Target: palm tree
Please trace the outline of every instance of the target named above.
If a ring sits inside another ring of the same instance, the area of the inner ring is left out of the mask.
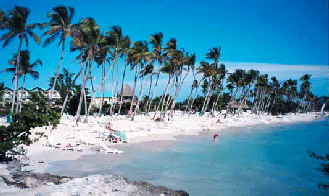
[[[21,69],[19,67],[20,65],[20,57],[22,48],[24,42],[26,47],[28,47],[29,39],[29,37],[33,38],[33,39],[36,43],[40,43],[40,38],[32,31],[37,27],[42,27],[41,23],[28,24],[28,19],[30,12],[31,11],[27,8],[18,6],[15,6],[9,13],[6,19],[2,25],[4,30],[6,30],[6,32],[0,37],[0,41],[3,42],[2,47],[5,47],[12,41],[17,37],[19,40],[17,60],[17,66],[16,71],[17,71]],[[14,92],[13,94],[11,111],[13,113],[14,112],[14,108],[16,97],[17,90],[18,86],[18,73],[16,72],[14,78],[15,83],[14,84]]]
[[[306,111],[308,106],[310,105],[309,101],[312,96],[311,88],[311,84],[309,80],[311,79],[311,75],[309,74],[304,74],[300,79],[302,82],[300,86],[300,97],[302,100],[302,111]]]
[[[17,59],[18,54],[15,54],[9,62],[9,64],[13,67],[6,68],[4,71],[15,74],[14,75],[13,78],[13,82],[15,79],[16,72],[19,78],[23,77],[22,89],[26,88],[25,87],[26,76],[30,76],[34,79],[38,79],[39,77],[39,72],[34,70],[35,67],[39,65],[42,65],[42,61],[39,59],[35,60],[32,64],[30,61],[30,52],[26,50],[21,51],[21,52],[18,60]],[[18,111],[18,107],[20,112],[21,110],[21,101],[18,101],[17,108],[16,110]],[[20,62],[20,66],[18,66],[18,61],[19,61]]]
[[[146,64],[148,64],[150,61],[148,46],[146,41],[138,41],[134,43],[133,47],[128,50],[128,54],[127,56],[128,62],[132,68],[130,69],[135,71],[134,81],[133,92],[133,96],[129,112],[132,114],[134,102],[135,102],[135,91],[140,70],[142,70]],[[137,103],[136,108],[134,113],[132,116],[132,121],[133,119],[138,105]]]
[[[77,58],[80,62],[81,66],[82,74],[81,93],[78,108],[76,114],[76,122],[80,121],[81,106],[84,99],[86,117],[88,117],[88,110],[87,106],[86,89],[85,91],[87,81],[91,78],[91,71],[94,60],[95,62],[95,57],[99,48],[99,42],[103,41],[103,37],[100,32],[100,29],[96,22],[93,18],[85,18],[80,21],[76,28],[77,29],[74,34],[73,39],[71,43],[71,51],[78,51],[80,52]]]
[[[9,62],[10,65],[14,67],[6,68],[5,71],[7,72],[14,73],[14,76],[16,72],[17,73],[19,78],[22,77],[23,77],[23,82],[22,87],[24,87],[26,76],[29,75],[34,79],[38,79],[39,77],[39,72],[34,70],[33,69],[38,65],[42,65],[42,61],[39,59],[35,60],[32,64],[30,61],[30,52],[27,50],[22,50],[19,57],[20,66],[19,67],[17,66],[18,64],[17,58],[18,54],[15,54]],[[14,79],[15,75],[13,78]]]
[[[194,54],[189,54],[188,52],[182,51],[180,52],[178,52],[178,61],[176,65],[176,70],[175,74],[176,80],[175,79],[176,87],[175,92],[171,106],[171,116],[172,118],[173,114],[175,108],[176,102],[176,98],[178,97],[184,82],[191,70],[193,71],[195,64],[196,59],[196,55]]]
[[[67,103],[69,100],[69,99],[73,94],[74,90],[78,89],[77,88],[77,86],[75,83],[79,75],[80,74],[77,74],[69,72],[69,70],[65,68],[63,68],[63,71],[58,76],[55,88],[59,93],[62,99],[64,98],[63,103],[63,105],[61,111],[61,116],[62,116],[65,110]],[[56,76],[50,78],[50,82],[49,87],[51,88],[53,85]]]
[[[101,84],[102,100],[99,109],[99,115],[101,115],[104,99],[105,88],[106,76],[106,69],[105,65],[107,58],[108,51],[109,45],[107,38],[103,35],[101,35],[102,37],[99,42],[98,45],[98,49],[96,52],[95,57],[95,61],[97,64],[101,69]]]
[[[164,57],[163,50],[164,50],[162,46],[163,42],[163,33],[159,32],[151,35],[149,41],[152,47],[151,56],[150,54],[152,61],[151,59],[153,66],[154,64],[154,70],[158,67],[160,68],[156,71],[154,71],[154,74],[156,74],[156,81],[154,85],[153,89],[151,93],[153,95],[150,97],[153,97],[154,91],[158,84],[159,79],[161,70],[160,72],[161,67],[164,62]],[[152,100],[153,101],[151,98],[149,105],[149,109],[152,104]]]
[[[219,48],[211,48],[206,55],[206,58],[214,61],[215,65],[218,66],[218,63],[221,57],[221,47],[217,47]]]
[[[159,33],[152,34],[150,37],[150,42],[153,48],[153,52],[152,50],[154,61],[159,63],[161,65],[163,62],[163,56],[162,54],[163,50],[162,45],[163,39],[163,35],[160,31]]]
[[[46,46],[53,42],[57,39],[59,40],[58,45],[61,49],[61,54],[60,59],[57,65],[56,72],[54,80],[53,85],[51,88],[52,92],[53,91],[56,85],[57,79],[62,65],[64,60],[65,50],[66,41],[68,37],[72,36],[73,28],[72,19],[73,21],[74,13],[75,13],[74,8],[70,7],[61,6],[57,6],[52,9],[48,14],[49,21],[46,24],[48,28],[48,30],[43,35],[48,36],[44,42],[43,46],[45,47]]]
[[[205,97],[201,111],[203,114],[207,108],[208,99],[210,99],[211,92],[211,88],[215,85],[213,85],[214,80],[213,80],[217,73],[216,66],[215,68],[214,64],[210,64],[207,62],[202,61],[201,63],[200,61],[200,65],[198,69],[198,73],[203,75],[202,78],[202,79],[207,86],[205,94],[206,94]]]
[[[111,68],[112,67],[113,80],[114,80],[115,74],[115,69],[120,58],[121,58],[125,55],[127,55],[131,42],[130,38],[129,37],[124,35],[120,26],[113,26],[111,30],[111,31],[106,32],[107,37],[109,46],[109,52],[110,56],[109,59],[111,63],[109,67]],[[121,95],[123,91],[124,82],[125,80],[128,63],[124,63],[124,70],[122,76],[120,92]],[[123,98],[124,97],[120,96],[119,110],[118,112],[120,115],[121,111]],[[111,112],[112,110],[113,104],[111,107]]]
[[[154,66],[151,62],[150,64],[148,64],[143,68],[145,69],[142,69],[140,73],[140,77],[146,77],[148,75],[150,76],[149,81],[149,85],[148,89],[147,100],[144,106],[144,111],[148,112],[148,110],[151,98],[151,92],[153,81],[154,70]]]

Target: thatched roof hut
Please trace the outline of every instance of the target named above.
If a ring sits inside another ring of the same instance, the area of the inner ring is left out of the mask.
[[[134,95],[133,89],[128,85],[126,85],[128,84],[124,85],[122,91],[118,93],[118,95],[126,98],[132,98]]]

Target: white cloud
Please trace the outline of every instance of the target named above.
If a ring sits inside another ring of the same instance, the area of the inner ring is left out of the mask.
[[[258,70],[262,73],[266,73],[272,76],[276,76],[281,80],[290,78],[295,79],[299,79],[302,75],[307,74],[311,74],[313,78],[329,78],[329,66],[327,65],[291,65],[279,64],[257,63],[253,63],[231,62],[224,62],[227,68],[230,72],[234,71],[236,69],[254,69]]]

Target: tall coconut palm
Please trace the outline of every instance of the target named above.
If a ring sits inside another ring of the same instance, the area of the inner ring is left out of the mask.
[[[201,63],[200,61],[200,65],[198,68],[198,73],[201,74],[202,74],[202,82],[203,80],[206,85],[207,83],[206,88],[207,86],[205,93],[205,97],[201,111],[203,113],[204,113],[207,107],[208,98],[209,100],[210,98],[211,93],[211,89],[213,86],[213,78],[216,74],[217,72],[216,67],[211,64],[207,62],[202,61]]]
[[[166,100],[170,100],[170,96],[167,94],[168,92],[169,87],[172,81],[174,75],[173,75],[175,70],[174,67],[169,62],[165,61],[163,65],[163,66],[160,67],[160,73],[167,74],[168,76],[168,80],[165,86],[160,100],[156,108],[156,110],[154,114],[153,119],[156,117],[158,111],[160,110],[162,113],[163,109],[164,104],[165,106]]]
[[[48,14],[49,21],[46,24],[48,28],[46,32],[44,32],[44,35],[47,36],[46,40],[45,40],[43,45],[44,47],[48,45],[58,39],[58,45],[61,49],[61,52],[60,59],[57,65],[53,86],[51,88],[52,92],[53,91],[56,85],[57,79],[62,66],[64,60],[65,52],[66,41],[68,37],[72,36],[73,28],[72,19],[73,21],[74,13],[75,13],[74,8],[70,7],[61,6],[57,6],[52,9]]]
[[[76,114],[76,122],[80,121],[81,106],[84,99],[85,107],[85,111],[87,118],[88,116],[87,101],[86,96],[86,92],[85,90],[87,81],[91,78],[91,71],[94,60],[95,62],[95,57],[99,48],[99,44],[103,37],[100,32],[100,29],[96,22],[93,18],[86,18],[81,20],[77,26],[77,30],[74,34],[73,39],[71,43],[71,51],[78,51],[80,52],[76,59],[80,59],[81,66],[81,70],[83,70],[83,74],[82,78],[80,98],[78,108]]]
[[[312,97],[311,87],[310,78],[311,80],[311,75],[309,74],[304,74],[300,79],[300,80],[302,83],[300,85],[300,91],[299,95],[302,100],[301,102],[302,102],[301,106],[300,106],[302,111],[305,112],[307,108],[310,103],[309,104],[310,98],[311,97]]]
[[[34,79],[38,79],[39,77],[39,72],[33,69],[37,66],[40,65],[42,65],[42,61],[39,59],[35,60],[32,64],[30,61],[30,52],[26,50],[22,50],[19,57],[20,66],[18,66],[18,62],[17,58],[18,54],[15,54],[9,62],[9,64],[12,66],[3,70],[6,72],[12,73],[14,74],[13,78],[13,82],[15,80],[15,76],[17,72],[18,78],[23,78],[22,86],[20,86],[24,89],[25,88],[26,76],[30,76]],[[16,111],[21,111],[21,101],[18,101],[18,103],[16,106]]]
[[[147,100],[144,106],[144,111],[148,112],[149,108],[149,106],[151,99],[151,93],[153,81],[154,70],[154,66],[151,62],[150,64],[148,64],[143,68],[145,69],[142,69],[140,73],[140,77],[145,77],[149,75],[150,79],[149,77],[149,84],[147,96]]]
[[[155,90],[158,85],[158,83],[160,75],[160,71],[161,67],[164,62],[164,54],[163,41],[163,33],[160,32],[156,33],[155,33],[150,36],[149,41],[152,48],[151,53],[152,63],[154,66],[154,73],[156,76],[156,80],[153,89],[151,93],[152,95],[150,99],[149,107],[148,107],[149,109],[152,104],[152,98]]]
[[[107,59],[108,51],[109,46],[108,41],[104,35],[101,35],[102,37],[99,42],[98,45],[98,49],[95,56],[95,61],[97,64],[101,69],[101,88],[102,98],[101,103],[99,109],[99,115],[101,115],[104,99],[105,88],[106,76],[106,68],[105,64]]]
[[[134,79],[133,94],[132,102],[131,103],[129,112],[132,114],[133,110],[133,106],[135,102],[135,91],[137,83],[137,78],[138,80],[140,70],[142,70],[147,63],[150,62],[148,46],[146,41],[138,41],[134,43],[133,47],[129,49],[127,58],[129,59],[128,61],[131,67],[131,71],[132,69],[135,73]],[[132,115],[132,120],[134,117],[134,115]],[[137,104],[136,107],[138,107]]]
[[[26,47],[28,46],[30,36],[36,43],[40,43],[40,38],[35,34],[33,30],[37,27],[43,27],[40,23],[29,24],[28,19],[30,12],[28,8],[17,6],[15,6],[9,13],[5,20],[2,28],[6,31],[0,38],[0,41],[3,42],[2,47],[6,47],[10,42],[14,40],[14,38],[18,38],[19,42],[18,48],[17,63],[17,67],[16,71],[21,70],[19,67],[20,65],[20,57],[23,45],[24,42]],[[12,104],[11,111],[13,114],[14,109],[17,91],[18,85],[18,73],[16,72],[14,78],[14,91],[12,99]]]
[[[109,46],[109,58],[110,62],[111,62],[109,67],[113,69],[112,70],[113,77],[115,77],[115,73],[114,73],[119,60],[121,58],[125,55],[127,55],[131,42],[130,38],[129,37],[124,35],[120,26],[113,26],[110,31],[106,32],[107,37]],[[120,93],[117,94],[122,94],[123,90],[124,83],[126,75],[128,63],[125,63],[123,72],[122,76],[120,92]],[[119,110],[118,112],[120,115],[121,111],[123,98],[124,97],[120,96]],[[111,112],[112,110],[113,104],[111,107]]]
[[[175,110],[176,100],[180,93],[182,87],[185,80],[189,74],[191,70],[193,71],[195,64],[196,59],[196,55],[194,54],[190,54],[187,52],[184,51],[184,50],[180,52],[177,59],[178,61],[176,64],[176,70],[175,75],[176,79],[176,83],[175,87],[176,87],[172,103],[170,108],[171,110],[170,115],[171,113],[171,117],[173,116],[174,108]]]

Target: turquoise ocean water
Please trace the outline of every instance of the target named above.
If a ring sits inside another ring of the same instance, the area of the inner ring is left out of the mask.
[[[318,187],[318,183],[329,181],[329,177],[324,176],[319,170],[321,161],[311,159],[306,151],[313,151],[320,154],[329,153],[329,121],[327,119],[308,123],[291,124],[238,128],[228,131],[223,131],[221,136],[216,143],[212,142],[210,134],[190,137],[181,137],[176,142],[166,145],[159,150],[157,142],[143,145],[133,145],[126,149],[125,158],[118,160],[107,160],[101,155],[90,156],[80,160],[80,171],[84,168],[82,176],[97,173],[114,173],[125,176],[132,180],[142,180],[176,189],[182,189],[187,191],[193,196],[292,196],[329,195]],[[86,164],[89,159],[90,165]]]

